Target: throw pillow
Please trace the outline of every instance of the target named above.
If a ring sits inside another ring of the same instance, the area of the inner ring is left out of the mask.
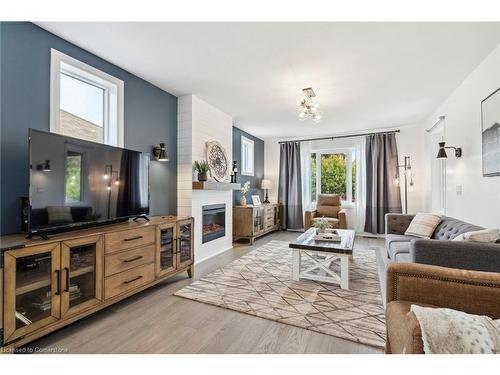
[[[71,213],[71,207],[61,206],[48,206],[47,209],[49,224],[61,224],[74,222]]]
[[[407,229],[405,235],[415,236],[418,237],[428,239],[432,236],[436,227],[438,226],[442,219],[441,215],[426,213],[418,213],[413,219]]]
[[[453,241],[464,241],[475,242],[490,243],[494,243],[499,237],[499,229],[484,229],[482,230],[467,232],[463,233],[453,239]]]

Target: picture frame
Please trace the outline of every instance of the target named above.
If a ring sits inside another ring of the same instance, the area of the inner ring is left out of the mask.
[[[258,195],[252,195],[251,198],[252,198],[252,202],[253,206],[261,206],[260,196]]]
[[[482,173],[484,177],[500,176],[500,87],[483,100],[481,102],[481,127],[482,149]]]

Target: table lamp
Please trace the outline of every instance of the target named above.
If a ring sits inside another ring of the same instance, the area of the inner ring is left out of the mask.
[[[261,189],[265,189],[266,193],[265,194],[265,199],[263,203],[270,203],[269,199],[268,198],[268,190],[272,188],[272,184],[271,180],[265,179],[264,178],[261,182]]]

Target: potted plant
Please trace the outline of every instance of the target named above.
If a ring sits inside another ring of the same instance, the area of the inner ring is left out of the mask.
[[[207,181],[207,173],[209,169],[209,165],[208,165],[207,161],[203,160],[199,161],[195,161],[193,164],[193,169],[197,171],[198,177],[198,181]]]
[[[324,234],[326,229],[331,228],[332,226],[328,220],[324,217],[322,217],[322,218],[315,220],[313,225],[317,230],[317,234]]]
[[[246,194],[249,192],[250,188],[250,183],[249,181],[245,182],[241,190],[240,204],[241,206],[245,206],[247,205]]]

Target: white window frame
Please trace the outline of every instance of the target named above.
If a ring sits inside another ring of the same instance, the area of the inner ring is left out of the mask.
[[[119,79],[54,49],[51,49],[50,107],[50,131],[56,133],[60,133],[60,77],[61,71],[68,75],[105,90],[105,108],[103,128],[103,143],[119,147],[124,147],[124,82]],[[110,135],[110,121],[116,121],[117,132],[116,136],[117,144],[109,143]],[[109,97],[116,96],[116,118],[112,119],[113,114],[108,110],[112,104]],[[78,72],[71,71],[72,67],[78,70]]]
[[[241,175],[250,176],[254,176],[255,160],[255,156],[254,141],[244,136],[241,136]],[[245,162],[246,158],[245,149],[245,143],[251,150],[251,156],[252,162],[251,161],[251,166],[249,169],[248,163]]]
[[[356,150],[353,148],[336,148],[332,149],[328,149],[312,150],[309,157],[310,158],[312,154],[316,154],[316,198],[313,202],[313,205],[317,200],[318,194],[322,194],[321,189],[321,156],[331,154],[346,154],[346,200],[342,200],[342,206],[345,207],[353,206],[355,202],[352,201],[352,168],[353,154]]]

